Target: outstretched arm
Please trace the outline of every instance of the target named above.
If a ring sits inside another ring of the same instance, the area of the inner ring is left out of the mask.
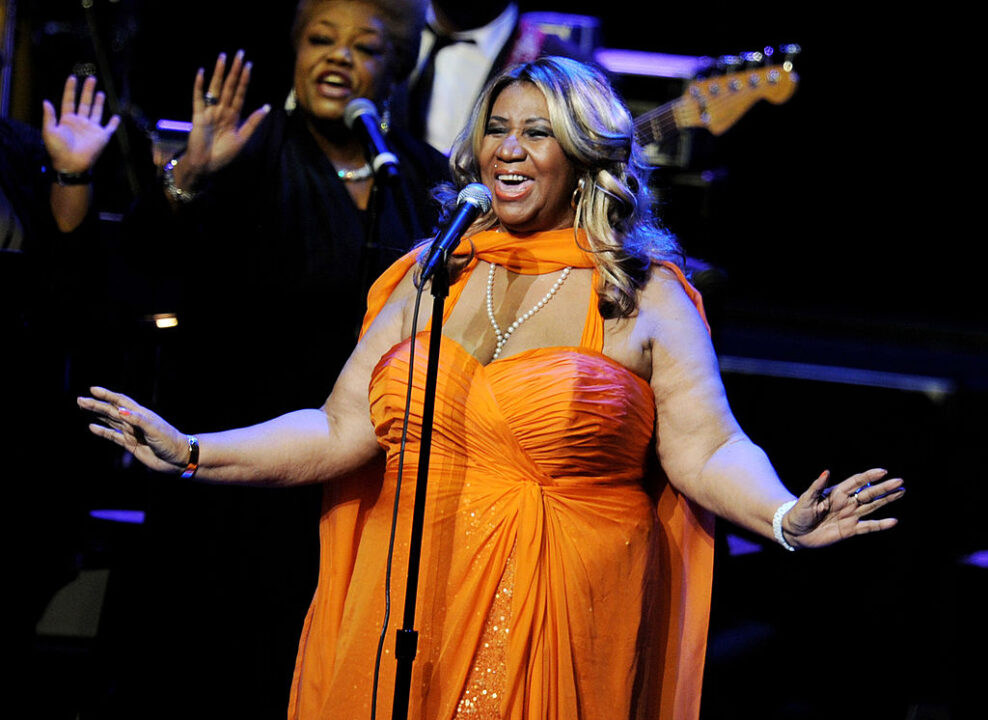
[[[785,541],[794,547],[822,546],[859,534],[888,529],[896,524],[895,519],[868,520],[868,514],[902,496],[902,479],[885,479],[885,470],[873,469],[853,476],[827,490],[828,472],[820,476],[797,500],[781,481],[766,454],[742,431],[730,409],[720,377],[718,363],[703,322],[677,280],[666,270],[657,270],[643,293],[642,311],[652,323],[652,385],[657,409],[657,453],[672,483],[693,500],[725,519],[769,538],[776,538],[772,522],[779,507],[788,502],[797,501],[781,522]]]
[[[401,340],[405,302],[401,292],[396,292],[378,315],[358,344],[336,382],[333,391],[322,408],[295,411],[256,425],[198,436],[199,450],[197,479],[204,482],[249,485],[283,486],[328,481],[352,472],[374,458],[380,451],[370,417],[368,390],[372,371],[383,354]],[[93,388],[91,396],[77,399],[80,407],[95,414],[97,420],[89,426],[92,432],[121,446],[148,467],[161,472],[180,473],[186,469],[190,455],[188,436],[151,411],[125,395],[101,388]]]
[[[257,425],[197,436],[200,448],[196,478],[204,482],[270,486],[303,484],[333,478],[334,449],[346,446],[336,441],[340,427],[331,423],[326,413],[317,408],[292,412]],[[157,471],[176,474],[185,470],[190,462],[189,437],[128,396],[95,386],[91,398],[79,398],[79,406],[96,414],[101,422],[91,424],[90,429],[95,435],[111,440],[130,452],[145,465]]]

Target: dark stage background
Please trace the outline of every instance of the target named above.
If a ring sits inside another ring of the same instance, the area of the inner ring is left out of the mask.
[[[894,509],[902,524],[893,532],[810,553],[790,554],[722,523],[703,718],[871,718],[944,720],[979,717],[984,708],[977,691],[985,676],[985,486],[980,466],[988,341],[982,301],[983,267],[973,249],[971,183],[956,167],[974,141],[938,120],[926,100],[961,108],[964,97],[943,98],[942,74],[930,69],[944,31],[928,15],[904,27],[901,18],[833,6],[790,15],[783,6],[664,10],[625,2],[602,14],[596,2],[526,2],[522,7],[597,16],[602,47],[712,57],[798,42],[799,89],[784,105],[759,103],[721,137],[696,132],[687,164],[662,168],[657,177],[666,220],[697,263],[730,398],[741,423],[766,450],[795,493],[828,467],[838,476],[877,465],[908,479],[908,493]],[[291,61],[286,37],[294,3],[94,0],[88,10],[82,2],[19,2],[10,91],[10,115],[39,124],[41,97],[57,98],[67,72],[94,69],[126,121],[99,168],[103,245],[65,284],[58,339],[30,372],[42,379],[43,393],[15,399],[43,410],[35,446],[15,450],[32,458],[31,472],[6,479],[16,529],[7,550],[29,566],[32,585],[7,587],[30,607],[13,618],[17,676],[40,706],[34,717],[150,717],[161,696],[141,697],[145,713],[119,712],[131,678],[157,650],[146,643],[155,622],[141,601],[154,525],[150,509],[161,483],[88,436],[72,399],[92,382],[126,388],[141,400],[153,401],[170,337],[147,318],[172,311],[168,289],[144,284],[117,264],[118,224],[141,174],[128,169],[151,162],[150,132],[159,119],[187,120],[195,68],[211,67],[217,52],[245,48],[256,67],[247,106],[281,102],[289,86]],[[232,646],[197,637],[183,652],[208,654],[217,667],[236,667],[240,691],[227,703],[241,717],[281,717],[299,617],[279,605],[289,584],[298,598],[312,594],[311,546],[295,557],[288,543],[273,543],[257,577],[248,577],[252,607],[263,613],[268,591],[280,624],[256,617]],[[174,574],[174,583],[188,583],[189,603],[174,612],[195,614],[197,597],[210,598],[241,558],[265,552],[258,545],[300,522],[288,515],[265,518],[266,527],[244,527],[222,548],[200,548],[218,570],[213,576]],[[207,684],[182,677],[190,657],[174,650],[155,660],[175,674],[155,686],[188,703],[188,718]],[[657,105],[682,93],[683,81],[618,78],[630,102]],[[145,522],[117,522],[91,516],[96,509],[130,510]],[[5,270],[6,299],[17,297],[16,274]],[[296,538],[292,542],[315,543],[315,527]],[[242,658],[249,647],[265,648],[266,657]],[[190,508],[190,523],[209,521]],[[24,415],[11,403],[8,422]]]

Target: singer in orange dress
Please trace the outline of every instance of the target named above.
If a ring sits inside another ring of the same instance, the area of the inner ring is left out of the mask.
[[[656,477],[646,477],[656,413],[649,383],[603,354],[603,323],[595,293],[586,305],[578,346],[537,348],[483,364],[451,338],[444,338],[440,359],[420,585],[419,644],[412,684],[412,717],[550,718],[685,717],[684,710],[698,708],[712,564],[711,519]],[[335,708],[348,708],[346,717],[369,717],[375,655],[384,611],[384,576],[397,477],[411,338],[400,342],[379,361],[371,381],[371,416],[386,457],[384,484],[363,479],[327,485],[327,509],[322,522],[323,561],[318,590],[302,636],[291,718],[331,718]],[[514,272],[540,275],[572,266],[592,270],[592,257],[578,247],[571,228],[520,238],[492,230],[474,236],[475,257],[452,290],[444,310],[448,318],[479,262],[495,263]],[[396,537],[409,537],[429,334],[418,333],[409,433]],[[371,316],[415,262],[412,254],[379,281],[371,294]],[[391,598],[403,598],[408,543],[401,541],[392,574]],[[392,688],[394,661],[386,654],[380,688]],[[700,308],[700,298],[674,265],[671,271]],[[391,693],[379,698],[378,717],[390,712]],[[401,620],[400,602],[386,637],[391,641]],[[669,708],[660,716],[664,696]]]
[[[894,526],[894,518],[868,519],[868,514],[901,496],[902,482],[874,468],[832,485],[825,472],[797,499],[779,479],[765,455],[738,427],[725,398],[699,295],[684,275],[677,243],[652,220],[628,112],[596,69],[567,59],[543,58],[503,72],[482,94],[451,158],[455,190],[478,181],[493,193],[492,208],[477,219],[453,255],[450,294],[445,301],[414,630],[419,634],[407,713],[416,720],[508,719],[513,720],[697,720],[699,709],[711,585],[713,516],[720,516],[793,549],[815,547]],[[325,405],[233,430],[189,437],[125,395],[99,388],[79,404],[101,417],[92,432],[121,444],[148,466],[216,483],[285,485],[320,481],[324,486],[319,583],[302,633],[288,715],[292,720],[391,718],[395,671],[395,631],[402,623],[411,513],[420,447],[430,313],[422,307],[418,271],[428,245],[399,259],[371,288],[362,336]]]

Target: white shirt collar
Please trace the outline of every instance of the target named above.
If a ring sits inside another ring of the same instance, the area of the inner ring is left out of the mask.
[[[519,11],[516,3],[510,3],[506,9],[495,19],[483,27],[461,32],[453,33],[454,38],[473,41],[485,57],[495,59],[510,37],[518,18]],[[435,12],[430,3],[427,12],[427,29],[434,38],[435,32],[431,29],[436,26]]]

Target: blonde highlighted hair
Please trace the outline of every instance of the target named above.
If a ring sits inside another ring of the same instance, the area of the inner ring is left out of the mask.
[[[449,159],[454,184],[441,189],[437,194],[447,212],[454,207],[456,189],[480,180],[478,157],[493,103],[506,87],[523,81],[533,84],[544,94],[554,135],[576,171],[578,182],[574,189],[575,227],[585,229],[590,247],[583,248],[594,255],[603,286],[598,288],[602,313],[609,318],[632,315],[638,307],[638,292],[648,278],[651,263],[668,260],[683,268],[686,260],[676,238],[660,225],[654,214],[654,199],[648,185],[649,168],[634,137],[632,116],[603,73],[587,63],[561,57],[543,57],[505,70],[489,83],[474,106],[470,121],[454,145]],[[498,221],[492,212],[478,220],[476,231],[494,227]]]

